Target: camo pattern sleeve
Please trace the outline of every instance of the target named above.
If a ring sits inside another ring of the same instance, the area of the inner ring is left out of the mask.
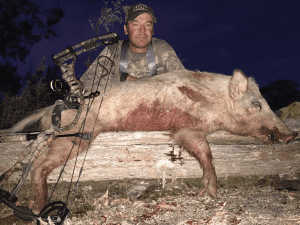
[[[114,75],[116,71],[118,75],[118,67],[115,67],[115,65],[119,65],[119,61],[121,48],[122,41],[118,41],[120,43],[105,47],[103,50],[95,60],[81,77],[80,79],[83,83],[84,84],[84,88],[87,92],[87,94],[97,91],[97,88],[101,75],[106,75],[107,72],[98,64],[104,65],[107,70],[111,72],[110,75],[110,79],[114,79]],[[112,60],[114,60],[114,64],[110,62],[111,61],[106,58],[100,56],[104,56],[108,57]],[[101,81],[100,86],[104,84],[106,80],[107,79],[101,79]]]
[[[184,70],[185,68],[180,60],[174,50],[166,41],[159,39],[153,38],[152,43],[153,41],[153,46],[155,54],[157,66],[157,74],[160,74],[177,70]]]
[[[80,79],[83,82],[85,90],[87,90],[87,93],[95,92],[98,85],[99,80],[104,71],[98,63],[104,65],[108,71],[111,71],[110,76],[110,82],[111,84],[120,82],[120,76],[119,67],[121,50],[123,41],[119,41],[119,43],[117,44],[105,47],[101,53],[82,76]],[[166,41],[156,38],[152,38],[153,47],[157,69],[157,73],[158,75],[163,73],[170,72],[177,70],[184,70],[185,68],[177,56],[174,50]],[[144,78],[150,76],[149,71],[146,54],[137,53],[133,53],[129,50],[127,57],[128,61],[128,65],[127,70],[128,74],[137,78]],[[99,56],[107,56],[113,60],[114,59],[114,64],[110,63],[106,58]],[[100,85],[100,86],[105,83],[105,79],[102,79]],[[114,51],[117,46],[116,52]],[[115,52],[116,54],[114,58],[114,56]]]

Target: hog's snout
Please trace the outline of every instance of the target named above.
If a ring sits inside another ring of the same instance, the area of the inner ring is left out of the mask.
[[[287,144],[295,139],[296,136],[297,138],[298,133],[296,132],[289,132],[289,134],[285,134],[280,132],[279,131],[275,126],[272,130],[265,127],[261,127],[261,134],[266,137],[265,142],[273,143],[279,143],[280,141],[280,140],[286,144]]]
[[[287,144],[295,139],[298,135],[298,133],[296,132],[292,132],[292,135],[286,138],[285,143],[286,144]]]

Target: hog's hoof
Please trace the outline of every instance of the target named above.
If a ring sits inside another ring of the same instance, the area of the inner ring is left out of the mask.
[[[204,189],[201,189],[199,193],[198,192],[197,196],[202,197],[204,192],[206,192],[206,188],[202,188]]]
[[[209,185],[206,190],[209,195],[214,198],[217,198],[217,187],[213,187]]]
[[[217,198],[217,190],[216,189],[214,190],[209,190],[208,187],[206,188],[201,189],[199,193],[196,195],[202,197],[205,191],[206,192],[212,197],[215,198]]]
[[[42,209],[38,209],[41,208],[37,206],[39,205],[35,204],[35,201],[31,199],[29,201],[29,209],[31,209],[34,214],[39,215],[39,214],[41,210]]]
[[[206,190],[206,191],[211,197],[216,198],[217,198],[217,181],[216,177],[212,178],[203,178],[204,190]]]

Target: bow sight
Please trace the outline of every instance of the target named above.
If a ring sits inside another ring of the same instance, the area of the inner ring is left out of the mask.
[[[27,207],[14,205],[18,199],[16,195],[25,181],[35,161],[45,146],[46,146],[58,137],[67,137],[72,136],[79,137],[84,140],[90,140],[93,138],[92,133],[79,133],[64,135],[58,135],[61,133],[72,129],[77,123],[80,117],[85,101],[84,99],[97,97],[100,93],[99,92],[91,93],[85,97],[83,95],[84,88],[82,82],[76,79],[74,66],[78,55],[82,53],[102,45],[110,45],[118,43],[119,39],[118,35],[115,33],[110,33],[105,35],[93,38],[89,40],[80,43],[72,47],[67,47],[67,49],[57,54],[52,56],[53,60],[61,69],[63,78],[70,88],[70,92],[64,100],[57,100],[53,111],[51,125],[48,130],[29,136],[25,135],[26,140],[34,140],[30,145],[25,148],[19,156],[14,166],[0,176],[0,201],[14,210],[14,214],[19,218],[26,221],[31,221],[36,220],[39,218],[50,224],[49,217],[54,224],[62,224],[69,213],[69,210],[66,203],[59,201],[49,202],[41,211],[38,215],[33,213],[33,211]],[[9,177],[17,170],[22,170],[23,172],[19,181],[10,193],[2,188],[2,184],[9,179]],[[61,112],[68,109],[77,109],[77,113],[73,121],[69,124],[67,126],[61,127]],[[65,63],[65,62],[73,57],[73,62],[69,65]],[[99,64],[105,71],[109,74],[107,70],[103,65]],[[7,137],[10,136],[9,140],[13,140],[12,135],[3,135]],[[113,60],[106,56],[101,56],[109,59],[113,64]],[[38,220],[36,224],[41,224]],[[77,99],[81,99],[78,103]],[[79,47],[80,49],[75,52]],[[21,135],[15,135],[18,137]]]

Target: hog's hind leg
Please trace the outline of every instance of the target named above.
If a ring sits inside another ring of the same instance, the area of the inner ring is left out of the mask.
[[[33,211],[34,213],[38,214],[43,208],[46,204],[48,195],[47,180],[48,175],[56,168],[65,163],[68,156],[72,147],[72,142],[75,138],[61,138],[53,142],[43,154],[38,157],[32,168],[31,173],[31,198],[29,202],[29,206]],[[87,142],[81,141],[79,153],[85,150],[87,146]],[[77,155],[78,148],[75,146],[70,156],[69,160],[73,158]]]
[[[174,136],[174,140],[198,160],[203,170],[203,180],[204,190],[206,190],[209,195],[215,198],[217,197],[217,178],[216,174],[215,169],[212,162],[213,159],[210,147],[206,139],[206,134],[200,132],[196,130],[184,129],[176,132]]]

